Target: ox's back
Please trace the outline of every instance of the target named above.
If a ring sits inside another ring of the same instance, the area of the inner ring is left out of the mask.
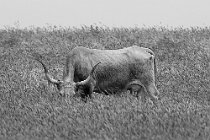
[[[144,48],[136,46],[134,46],[130,47],[116,50],[107,50],[91,49],[83,47],[77,47],[72,50],[71,55],[74,56],[73,60],[75,60],[75,63],[79,62],[79,63],[83,61],[84,62],[90,62],[91,66],[93,67],[96,63],[96,61],[100,61],[102,63],[107,63],[111,64],[116,65],[119,63],[131,61],[129,60],[134,59],[132,60],[137,59],[140,61],[143,61],[147,59],[151,56],[148,52],[146,52]]]

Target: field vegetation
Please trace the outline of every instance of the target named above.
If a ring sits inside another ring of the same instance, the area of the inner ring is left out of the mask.
[[[169,29],[164,27],[132,28],[113,28],[93,26],[84,26],[80,28],[67,28],[52,26],[42,28],[34,28],[20,29],[11,27],[0,30],[0,139],[35,139],[120,139],[118,140],[133,139],[165,140],[172,139],[200,139],[210,139],[210,27],[202,28],[197,27],[193,28],[179,28]],[[89,99],[87,103],[83,102],[80,98],[66,97],[60,96],[55,88],[48,85],[44,75],[42,66],[37,61],[33,60],[32,53],[38,53],[43,56],[43,60],[50,69],[50,73],[55,77],[60,79],[62,75],[62,70],[65,63],[65,58],[72,49],[77,46],[84,46],[89,48],[106,49],[117,49],[136,45],[152,49],[156,53],[158,71],[157,76],[157,86],[161,94],[160,96],[159,107],[154,107],[149,99],[144,106],[141,102],[127,92],[120,95],[106,95],[94,93],[93,99]]]

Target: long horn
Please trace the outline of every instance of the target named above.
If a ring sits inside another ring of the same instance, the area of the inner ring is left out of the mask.
[[[92,69],[89,76],[93,77],[93,74],[96,68],[101,62],[98,62]]]
[[[87,84],[91,79],[91,78],[95,79],[94,78],[93,74],[96,68],[101,62],[98,62],[92,69],[88,77],[86,77],[88,78],[80,82],[78,82],[77,81],[76,86],[83,85]]]
[[[39,58],[36,58],[34,59],[41,63],[44,69],[44,72],[46,77],[48,81],[49,82],[53,84],[56,84],[57,85],[61,83],[61,81],[55,79],[51,76],[49,75],[48,70],[46,66]]]

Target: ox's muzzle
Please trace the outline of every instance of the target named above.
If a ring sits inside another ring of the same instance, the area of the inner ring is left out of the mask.
[[[70,93],[73,93],[71,95],[74,95],[75,93],[75,83],[67,82],[68,83],[63,83],[59,85],[59,89],[57,86],[58,92],[59,90],[60,95],[65,96],[66,95],[70,95]]]

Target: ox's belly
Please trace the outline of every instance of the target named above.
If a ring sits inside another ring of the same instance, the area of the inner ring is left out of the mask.
[[[117,81],[119,80],[111,82],[109,81],[105,81],[101,82],[96,85],[96,89],[97,89],[102,92],[104,92],[108,94],[115,94],[124,90],[128,82],[129,81]]]

